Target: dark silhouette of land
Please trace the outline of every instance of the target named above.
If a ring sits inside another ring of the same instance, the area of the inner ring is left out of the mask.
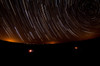
[[[8,42],[0,40],[0,56],[92,56],[90,55],[95,56],[93,55],[98,56],[99,56],[100,52],[98,51],[100,50],[99,46],[100,42],[100,38],[99,37],[97,38],[88,40],[80,41],[75,41],[67,43],[57,44],[43,44],[45,45],[41,44],[36,45],[34,44],[35,45],[29,44],[30,45],[21,43],[16,43]],[[30,49],[31,49],[35,52],[30,53],[27,51]],[[78,49],[73,48],[75,47]]]

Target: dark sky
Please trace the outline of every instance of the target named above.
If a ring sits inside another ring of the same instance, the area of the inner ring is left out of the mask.
[[[27,43],[47,43],[56,43],[80,40],[89,39],[94,38],[100,35],[100,8],[99,10],[100,6],[99,7],[100,0],[0,0],[0,39],[3,40],[12,42]]]

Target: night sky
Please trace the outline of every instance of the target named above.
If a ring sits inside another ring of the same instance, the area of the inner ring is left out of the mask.
[[[72,56],[87,55],[97,54],[99,52],[99,48],[98,44],[100,44],[100,21],[100,0],[0,0],[0,55],[23,55],[29,56],[32,55],[47,55],[47,56],[51,54],[52,56],[52,54],[56,56],[61,54],[65,56],[68,55]]]
[[[32,43],[30,44],[39,43],[44,44],[44,43],[48,44],[49,43],[53,44],[58,43],[66,42],[71,41],[84,40],[94,38],[100,35],[100,4],[100,0],[0,0],[0,39],[6,41],[22,43]]]

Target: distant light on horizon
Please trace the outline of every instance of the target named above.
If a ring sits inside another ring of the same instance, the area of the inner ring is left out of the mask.
[[[77,46],[73,48],[76,50],[79,48]]]
[[[33,49],[29,49],[28,52],[31,53],[35,51]]]

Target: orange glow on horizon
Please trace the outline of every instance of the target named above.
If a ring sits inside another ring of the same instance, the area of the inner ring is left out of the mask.
[[[4,41],[13,42],[19,42],[17,40],[8,38],[9,39],[4,39]]]
[[[49,42],[46,42],[46,44],[57,44],[59,42],[53,41]]]
[[[17,42],[15,40],[9,39],[5,41],[12,42]]]

